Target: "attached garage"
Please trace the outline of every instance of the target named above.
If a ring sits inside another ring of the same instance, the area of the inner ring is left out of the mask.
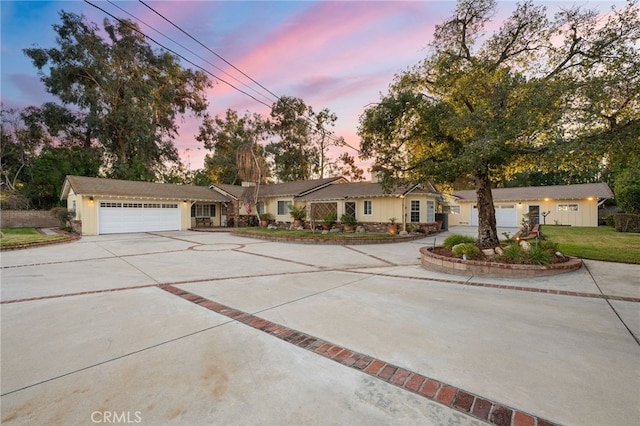
[[[74,228],[83,235],[91,235],[125,233],[185,230],[195,226],[198,215],[194,216],[199,210],[191,207],[202,205],[208,206],[209,218],[211,226],[222,226],[221,217],[215,215],[227,203],[231,202],[231,198],[205,186],[182,185],[97,178],[93,177],[67,176],[60,199],[67,200],[67,209],[74,213]]]
[[[519,226],[517,222],[518,217],[517,212],[518,212],[516,203],[510,203],[508,204],[500,204],[494,205],[495,209],[496,221],[496,225],[499,227],[517,227]],[[473,205],[472,208],[471,226],[477,226],[479,219],[478,210],[476,205]]]
[[[152,203],[109,201],[100,201],[98,211],[99,234],[104,234],[138,232],[166,231],[181,230],[181,216],[179,207],[179,203]]]

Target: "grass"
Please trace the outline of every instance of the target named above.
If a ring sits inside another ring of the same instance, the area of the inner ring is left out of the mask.
[[[541,232],[551,241],[558,243],[559,249],[563,254],[580,258],[613,262],[640,264],[640,234],[616,232],[614,228],[605,226],[597,227],[569,227],[544,225]]]
[[[277,229],[272,229],[253,227],[247,228],[238,228],[233,232],[244,234],[253,234],[268,235],[280,237],[327,239],[351,239],[374,238],[392,238],[397,237],[397,235],[378,233],[346,233],[342,232],[338,233],[329,233],[323,234],[322,231],[299,230]]]
[[[32,244],[58,240],[66,238],[64,235],[45,235],[41,234],[34,228],[1,228],[2,235],[0,238],[0,247],[5,247],[17,245]]]

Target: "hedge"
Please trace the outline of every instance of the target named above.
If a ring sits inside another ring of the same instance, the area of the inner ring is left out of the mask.
[[[625,213],[612,215],[614,216],[614,224],[616,232],[627,232],[640,233],[640,215],[636,214],[626,214]]]

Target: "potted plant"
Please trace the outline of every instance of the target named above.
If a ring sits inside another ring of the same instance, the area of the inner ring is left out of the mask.
[[[323,216],[323,229],[326,230],[330,230],[337,220],[337,213],[333,212],[329,213],[328,213]]]
[[[273,220],[273,215],[270,213],[263,213],[259,215],[260,219],[261,226],[263,227],[267,227],[268,226],[270,221]]]
[[[297,206],[293,205],[288,206],[290,212],[290,216],[295,220],[293,225],[296,229],[302,226],[302,222],[306,217],[306,206],[304,205]]]
[[[340,221],[343,226],[344,230],[344,232],[353,232],[356,224],[357,224],[357,221],[354,215],[344,214],[342,215],[341,216]]]
[[[397,219],[394,217],[393,217],[389,219],[388,232],[391,234],[397,234],[397,227],[396,223],[395,223]]]

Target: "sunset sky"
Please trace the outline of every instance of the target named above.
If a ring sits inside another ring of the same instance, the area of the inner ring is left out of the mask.
[[[360,144],[357,135],[358,119],[367,104],[377,102],[396,74],[417,63],[428,54],[428,45],[436,25],[452,15],[455,1],[144,1],[149,5],[222,57],[275,94],[298,97],[316,110],[328,108],[339,116],[334,131],[356,147]],[[100,26],[107,15],[83,1],[1,1],[1,98],[4,109],[39,105],[52,98],[46,93],[35,68],[21,50],[33,46],[46,48],[55,46],[55,34],[51,25],[60,23],[58,12],[62,10],[83,15]],[[142,31],[216,75],[271,105],[275,99],[213,54],[189,38],[139,2],[133,1],[91,2],[120,18],[133,19],[132,15],[204,58],[208,63],[138,21]],[[208,93],[210,115],[223,115],[230,108],[242,113],[246,111],[268,114],[267,107],[219,81]],[[205,150],[194,138],[198,125],[187,117],[181,125],[176,145],[185,163],[190,162],[191,169],[202,168]],[[606,12],[613,3],[621,7],[625,2],[579,0],[578,4]],[[516,2],[499,2],[495,28],[513,9]],[[551,14],[576,2],[545,1],[535,3],[545,5]]]

